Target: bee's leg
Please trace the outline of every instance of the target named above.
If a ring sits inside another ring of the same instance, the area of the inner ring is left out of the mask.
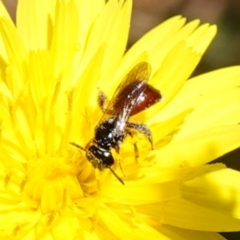
[[[118,156],[118,160],[119,166],[124,177],[125,179],[126,177],[126,176],[123,169],[121,162],[121,160]],[[119,155],[120,149],[118,145],[117,147],[116,145],[115,150],[119,157]]]
[[[136,142],[133,143],[135,158],[135,159],[138,164],[139,152],[138,147],[136,143]],[[130,129],[127,129],[127,133],[133,140],[133,134]]]
[[[99,106],[104,113],[106,111],[107,103],[107,97],[104,92],[100,91],[99,90],[98,98],[98,102]]]
[[[131,134],[129,134],[130,131],[131,133],[131,129],[135,129],[134,130],[143,134],[146,136],[151,145],[152,151],[153,149],[153,144],[152,135],[150,130],[146,125],[137,123],[129,122],[127,122],[126,125],[127,129],[129,129],[128,132],[128,134],[131,136]]]

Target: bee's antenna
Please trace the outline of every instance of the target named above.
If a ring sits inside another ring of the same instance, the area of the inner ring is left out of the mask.
[[[109,169],[116,178],[124,185],[124,183],[122,179],[118,176],[112,168],[108,167]],[[70,142],[70,144],[84,151],[85,153],[86,151],[86,149],[79,145],[73,142]]]
[[[124,183],[122,179],[115,173],[113,169],[109,167],[109,169],[118,180],[124,185]]]
[[[70,144],[86,152],[86,149],[79,145],[73,142],[70,142]]]

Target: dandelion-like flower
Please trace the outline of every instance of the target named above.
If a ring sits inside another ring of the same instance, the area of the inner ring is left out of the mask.
[[[240,146],[240,128],[238,124],[240,117],[240,67],[230,67],[202,75],[187,81],[216,32],[216,27],[206,24],[199,26],[198,20],[186,24],[185,19],[178,16],[168,20],[149,32],[129,50],[125,53],[131,10],[132,0],[110,0],[106,2],[102,0],[67,0],[45,1],[19,0],[16,27],[12,23],[1,3],[0,10],[1,55],[0,66],[1,119],[0,152],[0,235],[1,239],[221,239],[217,232],[240,230],[240,201],[239,172],[227,168],[222,164],[207,164],[218,157]],[[71,145],[72,142],[84,147],[94,137],[94,129],[99,123],[103,114],[97,103],[98,91],[103,91],[110,99],[117,87],[129,72],[140,62],[147,62],[151,67],[150,84],[160,91],[164,99],[150,108],[133,116],[130,121],[146,124],[152,131],[154,150],[142,133],[136,133],[133,137],[127,136],[121,144],[119,154],[112,150],[115,161],[113,169],[126,184],[122,185],[108,169],[100,170],[93,167],[82,150]],[[135,142],[139,150],[139,158],[136,162],[133,146]]]

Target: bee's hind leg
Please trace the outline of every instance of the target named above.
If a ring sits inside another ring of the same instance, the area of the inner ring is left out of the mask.
[[[119,158],[120,154],[120,149],[118,145],[117,147],[116,145],[115,150],[118,155],[118,163],[121,171],[125,179],[126,179],[126,175],[124,171],[121,163],[121,159]]]
[[[137,145],[135,141],[133,143],[135,157],[135,161],[138,163],[139,154],[139,150]],[[127,134],[133,139],[134,136],[132,135],[134,135],[132,131],[129,129],[127,129]]]
[[[104,92],[100,91],[99,90],[98,99],[98,104],[102,111],[104,112],[106,111],[107,103],[108,102],[107,97]]]
[[[148,140],[151,145],[152,151],[153,149],[153,144],[152,135],[150,130],[146,125],[138,123],[128,122],[127,121],[126,127],[129,135],[132,137],[132,131],[130,130],[134,130],[143,134],[147,137]],[[135,146],[133,147],[137,150],[134,150],[138,152],[138,150],[137,146]]]

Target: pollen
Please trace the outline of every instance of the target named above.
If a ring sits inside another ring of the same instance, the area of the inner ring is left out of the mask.
[[[35,204],[40,205],[42,212],[47,212],[64,208],[69,207],[73,202],[75,200],[83,197],[83,191],[77,177],[78,177],[79,171],[80,168],[66,155],[59,156],[50,156],[40,157],[42,158],[30,161],[27,168],[27,177],[25,185],[23,190],[24,194],[28,201],[35,202]]]

